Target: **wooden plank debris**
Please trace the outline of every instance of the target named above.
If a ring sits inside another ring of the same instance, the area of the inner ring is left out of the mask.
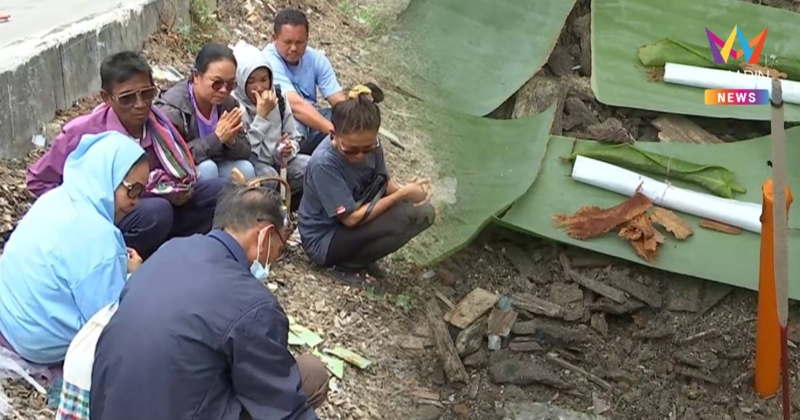
[[[440,291],[438,290],[434,290],[434,295],[442,301],[449,309],[453,309],[456,305]]]
[[[487,332],[487,323],[486,318],[482,318],[465,329],[461,330],[457,336],[455,342],[455,347],[458,354],[462,357],[473,353],[480,349]]]
[[[564,253],[560,253],[560,260],[565,274],[571,279],[585,288],[600,295],[608,298],[617,303],[624,303],[628,300],[623,292],[617,289],[583,275],[573,270],[568,259]]]
[[[488,320],[488,328],[487,335],[496,335],[503,338],[508,337],[515,322],[518,316],[517,312],[513,310],[505,311],[495,308],[490,314]]]
[[[442,312],[435,299],[429,298],[425,304],[425,310],[426,316],[434,341],[439,356],[443,365],[443,369],[448,378],[453,382],[460,382],[466,384],[469,380],[469,376],[461,361],[447,327],[443,320]]]
[[[556,318],[560,318],[563,313],[563,308],[560,306],[527,293],[519,293],[511,296],[511,303],[515,308],[529,312],[535,315],[541,315]]]
[[[724,141],[703,129],[698,125],[690,120],[686,117],[679,115],[664,115],[652,121],[652,125],[660,131],[658,135],[659,140],[663,142],[675,142],[705,144],[713,144],[724,143]]]
[[[468,328],[474,321],[481,317],[493,307],[499,299],[498,295],[478,287],[473,290],[453,308],[445,314],[444,320],[461,329]]]

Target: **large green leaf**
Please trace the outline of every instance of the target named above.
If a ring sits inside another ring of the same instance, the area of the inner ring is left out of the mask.
[[[648,67],[663,67],[668,62],[693,66],[737,71],[741,71],[740,63],[744,60],[729,60],[726,64],[719,65],[714,62],[711,49],[708,45],[702,46],[670,39],[664,39],[641,47],[638,54],[641,63]],[[800,80],[800,60],[784,57],[773,57],[763,54],[759,59],[759,65],[770,67],[787,74],[789,80]]]
[[[714,106],[704,105],[704,89],[647,81],[649,68],[641,64],[638,55],[640,47],[668,38],[675,41],[698,45],[708,45],[705,27],[725,39],[736,24],[748,40],[760,33],[765,28],[770,28],[761,54],[800,59],[800,44],[796,39],[797,28],[800,24],[800,14],[737,0],[673,0],[654,3],[653,0],[593,0],[592,8],[592,85],[599,102],[609,105],[681,114],[750,120],[769,120],[769,106]],[[786,104],[786,121],[800,121],[800,106]]]
[[[582,206],[611,207],[625,200],[624,196],[574,181],[570,178],[571,165],[559,158],[570,153],[574,139],[552,136],[539,177],[530,189],[501,219],[500,223],[514,229],[599,252],[671,272],[694,276],[735,286],[756,290],[758,285],[760,235],[748,232],[737,235],[730,235],[698,227],[698,218],[679,213],[695,229],[695,234],[683,241],[679,241],[668,235],[667,242],[660,247],[660,255],[653,264],[648,264],[634,253],[630,245],[611,232],[605,236],[584,241],[572,239],[553,225],[552,217],[556,214],[572,214]],[[718,164],[736,172],[737,178],[747,189],[747,193],[736,198],[740,201],[761,203],[761,186],[772,174],[767,162],[771,157],[771,143],[768,136],[757,139],[728,144],[706,145],[674,143],[643,143],[638,146],[646,150],[687,160]],[[800,300],[800,258],[796,257],[800,251],[800,234],[794,230],[789,232],[790,280],[790,295],[792,299]],[[800,160],[800,128],[787,130],[788,161]],[[800,206],[795,205],[791,208],[789,226],[800,225]],[[800,171],[789,171],[788,185],[800,188]],[[674,180],[673,185],[704,192],[690,185]]]
[[[446,258],[466,245],[491,220],[494,215],[507,208],[525,192],[537,177],[543,160],[555,111],[555,104],[537,116],[511,120],[497,120],[456,113],[425,105],[423,123],[419,128],[431,136],[441,177],[437,184],[439,189],[436,193],[438,197],[451,197],[447,206],[437,217],[435,225],[417,239],[406,254],[416,263],[431,264]]]
[[[402,59],[412,74],[404,87],[425,101],[472,115],[483,116],[495,109],[513,94],[543,66],[554,46],[575,0],[413,0],[401,17],[400,31],[406,47]]]

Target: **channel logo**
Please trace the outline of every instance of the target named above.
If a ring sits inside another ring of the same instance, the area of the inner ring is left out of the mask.
[[[769,103],[769,90],[765,89],[707,89],[704,96],[706,105],[765,105]]]

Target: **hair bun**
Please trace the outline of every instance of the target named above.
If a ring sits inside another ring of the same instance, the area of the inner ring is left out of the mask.
[[[348,95],[347,95],[349,99],[359,99],[362,95],[366,95],[372,101],[372,90],[368,87],[364,85],[357,85],[349,91]]]
[[[363,96],[365,96],[371,101],[376,104],[382,102],[384,98],[383,92],[378,86],[373,83],[366,83],[364,84],[358,85],[349,91],[347,97],[350,99],[357,99]]]
[[[381,103],[384,99],[384,94],[381,88],[374,83],[368,82],[363,85],[370,89],[372,98],[374,103]]]

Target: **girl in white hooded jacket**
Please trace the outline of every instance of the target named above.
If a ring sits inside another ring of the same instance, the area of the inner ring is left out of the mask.
[[[237,85],[232,94],[238,101],[242,108],[243,127],[251,146],[251,161],[254,165],[257,176],[277,176],[281,167],[286,166],[287,180],[293,193],[302,191],[304,175],[310,156],[298,154],[300,137],[289,103],[284,94],[277,90],[273,83],[272,70],[267,58],[257,47],[240,40],[232,49],[237,61]]]

